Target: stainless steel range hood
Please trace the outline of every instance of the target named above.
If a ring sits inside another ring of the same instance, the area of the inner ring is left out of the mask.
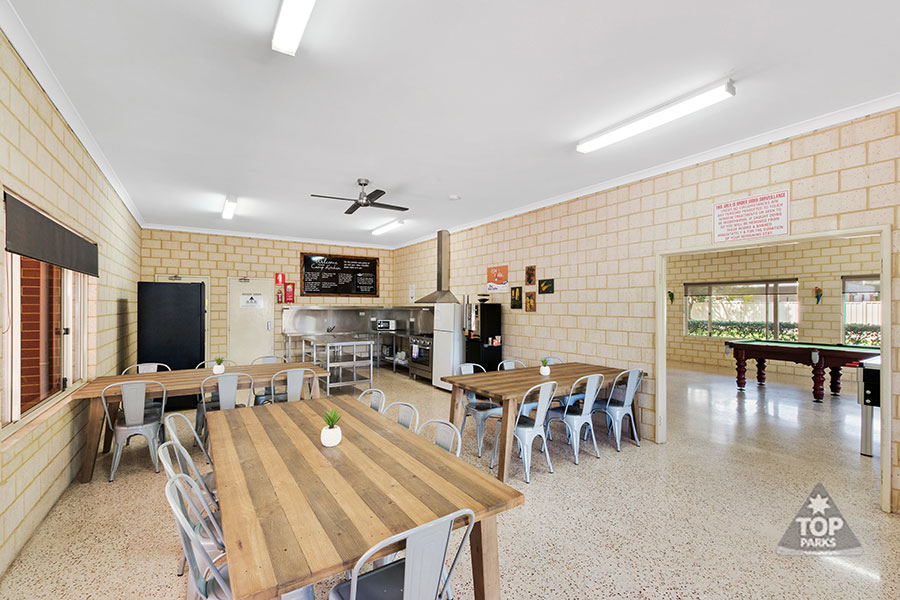
[[[450,234],[448,230],[441,230],[437,232],[437,290],[417,300],[416,303],[454,303],[459,304],[459,300],[452,293],[449,288],[450,278]]]

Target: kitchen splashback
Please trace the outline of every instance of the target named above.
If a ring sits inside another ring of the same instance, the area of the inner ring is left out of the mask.
[[[392,319],[396,321],[397,330],[412,334],[433,333],[434,321],[433,307],[384,307],[380,308],[358,307],[297,306],[284,308],[282,314],[282,326],[284,334],[317,334],[330,332],[335,333],[359,333],[375,331],[375,321],[381,319]]]

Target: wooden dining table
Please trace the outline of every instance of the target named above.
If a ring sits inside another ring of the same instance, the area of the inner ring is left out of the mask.
[[[189,369],[148,373],[97,377],[73,392],[72,400],[90,399],[85,452],[78,479],[83,483],[89,482],[92,478],[102,432],[107,429],[101,397],[102,391],[111,384],[145,380],[154,380],[165,386],[167,397],[199,394],[201,381],[214,374],[211,367],[203,369]],[[274,374],[283,369],[296,368],[308,368],[316,372],[317,380],[328,377],[328,372],[317,365],[305,362],[284,363],[226,366],[226,373],[246,373],[253,378],[255,388],[259,389],[269,385]],[[106,397],[110,410],[110,416],[114,424],[121,399],[119,387],[110,390]],[[156,398],[161,397],[161,389],[157,386],[147,385],[147,397]],[[240,378],[238,389],[249,389],[249,381],[245,378]],[[311,385],[311,395],[316,398],[319,394],[319,385]],[[109,451],[109,435],[104,446],[103,453]],[[207,386],[207,391],[217,391],[217,385]]]
[[[450,405],[450,421],[460,429],[465,413],[465,392],[473,392],[479,396],[487,398],[502,406],[501,436],[499,446],[499,461],[497,477],[500,481],[506,481],[509,471],[512,451],[513,433],[518,407],[525,393],[534,386],[550,381],[557,381],[557,396],[566,395],[577,379],[586,375],[601,374],[605,376],[604,387],[611,386],[616,376],[625,370],[577,362],[570,362],[553,365],[549,376],[542,376],[539,371],[540,367],[519,368],[507,370],[475,373],[470,375],[444,376],[441,380],[452,385]]]
[[[475,597],[479,600],[501,598],[496,515],[524,503],[524,495],[349,396],[337,396],[213,412],[208,417],[209,439],[218,491],[232,593],[235,600],[272,599],[353,568],[358,559],[376,542],[467,507],[475,513],[475,523],[470,539]],[[335,407],[341,414],[342,442],[331,448],[321,446],[322,414]]]

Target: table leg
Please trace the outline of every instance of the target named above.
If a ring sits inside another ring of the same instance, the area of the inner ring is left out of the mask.
[[[474,524],[470,539],[470,543],[474,589],[475,600],[500,600],[499,561],[499,555],[496,516],[490,516]]]
[[[318,377],[315,377],[312,384],[311,389],[311,398],[316,399],[320,397],[320,383]]]
[[[86,483],[91,481],[95,464],[101,433],[104,423],[104,414],[102,404],[100,398],[91,398],[88,410],[88,421],[86,429],[86,437],[79,477],[79,482]]]
[[[830,388],[832,395],[839,395],[841,391],[841,384],[842,366],[834,366],[830,368]]]
[[[464,413],[464,401],[465,393],[463,389],[455,385],[453,385],[451,393],[451,399],[449,420],[457,429],[461,429]]]
[[[102,453],[105,454],[109,452],[114,438],[114,431],[109,427],[104,418],[104,437]],[[110,403],[109,407],[110,415],[110,419],[112,423],[116,422],[119,409],[119,403]]]
[[[812,373],[813,387],[814,402],[822,402],[824,397],[824,389],[825,375],[824,358],[823,358],[813,365]]]
[[[736,362],[736,371],[737,375],[736,380],[738,390],[744,390],[746,383],[746,361],[745,352],[741,349],[735,349],[734,354]]]
[[[757,381],[758,385],[765,385],[766,381],[766,359],[762,358],[756,359],[757,371]]]
[[[501,436],[499,444],[499,455],[498,472],[497,477],[501,482],[505,482],[509,471],[513,444],[516,415],[517,402],[512,400],[504,400],[502,407],[502,421],[499,425],[501,428]]]

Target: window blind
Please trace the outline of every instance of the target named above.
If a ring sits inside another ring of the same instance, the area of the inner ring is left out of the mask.
[[[865,276],[861,277],[855,276],[844,276],[842,280],[843,293],[880,293],[880,276]]]

